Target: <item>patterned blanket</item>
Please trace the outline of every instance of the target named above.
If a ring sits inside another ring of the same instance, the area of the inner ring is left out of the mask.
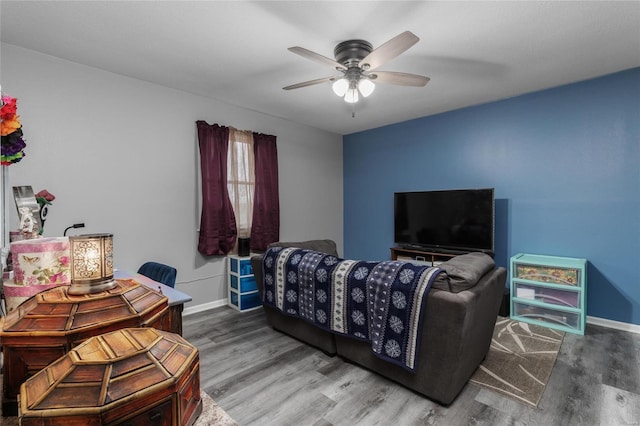
[[[416,369],[425,300],[432,283],[440,269],[412,264],[408,262],[394,261],[372,262],[340,259],[328,254],[297,248],[272,247],[266,252],[263,260],[264,280],[263,303],[279,310],[286,314],[304,319],[325,330],[370,342],[373,352],[379,357],[413,372]]]

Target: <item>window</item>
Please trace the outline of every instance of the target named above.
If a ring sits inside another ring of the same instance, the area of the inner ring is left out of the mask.
[[[238,233],[238,238],[248,238],[251,233],[254,194],[255,188],[255,167],[253,143],[253,136],[252,132],[237,130],[230,127],[229,136],[229,149],[227,159],[227,183],[229,195],[233,208],[235,214]]]
[[[280,216],[278,182],[278,166],[276,136],[239,130],[215,124],[211,125],[202,120],[196,121],[200,156],[200,168],[202,176],[202,203],[198,245],[198,251],[206,256],[225,255],[233,251],[237,238],[250,238],[251,250],[266,250],[269,244],[279,240]],[[228,170],[222,175],[225,164]]]

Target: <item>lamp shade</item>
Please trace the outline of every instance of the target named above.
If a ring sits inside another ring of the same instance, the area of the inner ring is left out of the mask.
[[[358,102],[359,97],[357,88],[353,87],[355,88],[350,88],[346,93],[344,98],[345,102],[350,103],[354,103]]]
[[[358,88],[363,97],[368,97],[373,92],[375,88],[375,84],[370,80],[366,78],[361,78],[363,79],[360,79],[358,84]]]
[[[113,279],[113,234],[89,234],[69,237],[71,258],[70,264],[71,274],[71,286],[68,292],[70,294],[86,294],[104,291],[115,287],[115,282]]]
[[[349,82],[344,78],[340,78],[333,83],[332,88],[335,94],[340,97],[343,97],[346,93],[349,88]]]

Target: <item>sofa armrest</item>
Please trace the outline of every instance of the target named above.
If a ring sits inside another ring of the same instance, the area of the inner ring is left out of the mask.
[[[378,373],[426,396],[447,405],[454,400],[488,352],[503,293],[506,277],[506,269],[499,267],[484,275],[477,285],[467,290],[456,293],[435,289],[431,289],[427,298],[417,356],[417,371],[413,373],[382,360],[373,354],[368,343],[355,340],[344,336],[336,335],[337,350],[339,355]]]
[[[431,370],[435,368],[429,375],[430,386],[435,394],[434,398],[447,404],[453,400],[485,357],[489,349],[506,281],[506,270],[500,267],[489,272],[471,289],[456,293],[433,289],[427,300],[424,326],[422,336],[421,345],[426,345],[420,349],[420,366]]]

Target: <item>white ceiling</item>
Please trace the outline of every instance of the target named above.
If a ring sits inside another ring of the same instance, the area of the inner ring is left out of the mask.
[[[1,41],[87,65],[212,98],[342,135],[468,106],[475,105],[640,66],[640,1],[585,2],[494,1],[442,2],[358,1],[354,2],[300,1],[293,2],[259,1],[0,1]],[[281,90],[286,85],[338,74],[334,70],[290,53],[286,48],[299,45],[333,59],[333,46],[346,39],[363,38],[376,47],[407,29],[422,39],[414,47],[378,69],[426,75],[432,79],[424,88],[378,85],[373,95],[356,105],[353,119],[350,106],[333,94],[329,83],[288,91]]]

